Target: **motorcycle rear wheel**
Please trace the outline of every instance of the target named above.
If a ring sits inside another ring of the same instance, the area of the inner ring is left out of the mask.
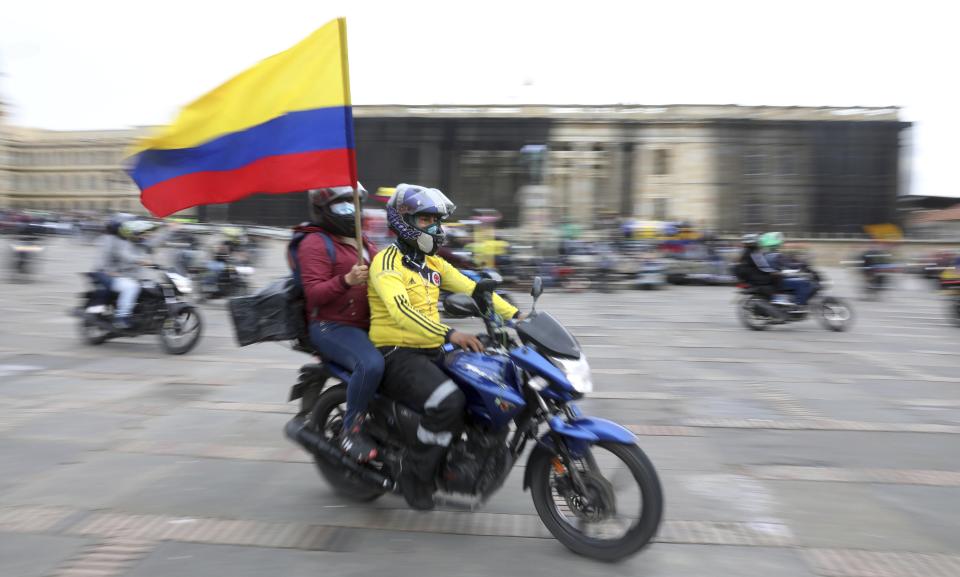
[[[346,384],[340,384],[329,388],[321,393],[318,398],[307,426],[330,442],[337,445],[339,435],[342,429],[342,421],[346,411]],[[332,464],[320,457],[314,456],[315,465],[321,475],[339,496],[358,502],[370,502],[383,495],[384,491],[364,482],[346,475],[344,469]]]
[[[763,308],[766,304],[760,297],[754,296],[750,296],[740,301],[738,309],[739,317],[743,325],[750,330],[759,331],[766,330],[774,320],[762,312]]]
[[[597,530],[604,532],[604,526],[595,526],[613,519],[583,521],[582,517],[592,512],[573,512],[570,498],[566,499],[558,494],[558,484],[568,476],[563,473],[568,467],[577,465],[563,462],[547,450],[532,456],[528,465],[531,469],[531,493],[535,507],[542,521],[553,536],[573,552],[591,558],[608,562],[618,561],[641,550],[653,539],[660,524],[664,508],[662,488],[653,464],[637,445],[601,442],[593,446],[587,461],[593,461],[590,470],[597,468],[593,453],[599,448],[605,450],[601,458],[606,461],[605,455],[612,455],[620,466],[612,470],[616,472],[626,470],[627,483],[635,483],[638,490],[640,511],[628,511],[640,514],[620,538],[612,539],[597,538],[583,532]],[[601,473],[590,482],[591,498],[597,499],[599,494],[606,492],[612,495],[614,490],[613,480],[605,477],[616,477],[616,473],[605,475]],[[628,509],[622,500],[612,496],[607,498],[618,517],[621,509]],[[581,495],[577,494],[572,497],[574,501]]]
[[[102,344],[107,341],[110,336],[111,332],[102,326],[98,319],[94,318],[89,313],[83,313],[80,323],[80,329],[81,335],[85,342],[94,346]]]

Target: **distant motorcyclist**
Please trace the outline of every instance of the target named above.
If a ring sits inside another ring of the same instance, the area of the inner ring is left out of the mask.
[[[16,231],[14,238],[14,242],[11,246],[12,251],[11,258],[11,265],[14,272],[23,275],[29,274],[32,267],[31,264],[36,257],[35,253],[42,250],[39,228],[29,224],[25,224]]]
[[[199,239],[196,234],[189,234],[186,238],[186,246],[178,250],[174,257],[174,268],[182,275],[188,277],[200,266],[197,262],[200,262],[203,256],[202,246]]]
[[[141,288],[139,280],[143,273],[143,267],[148,261],[147,255],[143,249],[137,246],[136,242],[152,225],[140,221],[136,221],[125,215],[118,215],[109,221],[106,234],[102,237],[100,255],[95,271],[100,273],[99,280],[105,284],[109,289],[118,293],[117,306],[113,321],[118,328],[125,329],[131,327],[130,317],[137,300]]]
[[[759,236],[758,243],[760,250],[754,253],[754,259],[759,267],[764,266],[776,281],[776,287],[778,291],[771,300],[774,304],[785,305],[794,305],[804,307],[813,291],[813,284],[809,279],[784,275],[783,271],[791,266],[787,259],[781,252],[784,239],[783,234],[779,232],[769,232]],[[793,301],[791,301],[787,293],[793,293]]]
[[[892,256],[885,246],[878,243],[874,243],[860,255],[861,265],[861,269],[864,279],[868,286],[879,286],[882,282],[883,274],[891,268],[892,260]]]
[[[449,445],[462,430],[465,399],[462,390],[435,364],[442,353],[440,346],[448,342],[479,353],[485,347],[476,336],[455,330],[439,321],[438,302],[441,288],[451,292],[471,294],[477,285],[436,254],[445,239],[442,223],[455,209],[455,205],[439,190],[416,185],[400,184],[387,203],[388,226],[397,234],[397,241],[376,255],[370,266],[368,294],[371,312],[370,338],[384,355],[385,367],[382,389],[386,394],[423,414],[417,433],[418,443],[405,458],[400,484],[408,504],[416,509],[431,509],[434,505],[432,497],[437,468]],[[517,315],[518,310],[494,294],[493,301],[497,313],[507,319]]]
[[[758,290],[769,298],[773,296],[775,292],[777,270],[769,263],[759,246],[759,236],[755,234],[747,234],[742,237],[741,242],[743,249],[737,264],[734,268],[734,274],[740,280]]]
[[[238,227],[225,227],[221,230],[222,238],[211,250],[211,259],[207,264],[207,273],[204,278],[204,285],[212,291],[215,291],[228,264],[242,254],[241,236],[242,232]]]

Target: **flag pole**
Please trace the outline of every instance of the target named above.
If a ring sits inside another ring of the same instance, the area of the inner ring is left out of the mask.
[[[354,192],[353,197],[354,207],[355,235],[358,265],[363,265],[363,246],[361,215],[361,208],[359,188],[356,166],[355,145],[353,140],[352,105],[350,89],[347,39],[346,18],[340,17],[338,21],[340,45],[340,52],[342,61],[341,66],[346,108],[348,134],[350,141],[350,159],[349,166],[351,182]]]

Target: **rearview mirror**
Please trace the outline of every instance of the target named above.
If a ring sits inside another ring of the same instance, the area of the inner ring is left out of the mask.
[[[531,290],[530,295],[535,299],[539,298],[543,291],[543,282],[541,277],[538,276],[534,277]]]
[[[474,299],[467,295],[458,293],[454,293],[447,296],[444,300],[444,310],[446,314],[452,317],[476,317],[480,316],[480,310]]]

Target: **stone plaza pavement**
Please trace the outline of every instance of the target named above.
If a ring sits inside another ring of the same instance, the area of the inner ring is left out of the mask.
[[[94,248],[58,239],[47,249],[41,277],[29,284],[0,284],[0,577],[102,577],[388,575],[534,575],[923,577],[960,576],[960,369],[956,347],[960,329],[949,323],[944,302],[917,279],[898,279],[898,289],[878,302],[852,301],[859,315],[850,333],[830,333],[811,320],[753,334],[737,324],[731,288],[672,287],[662,291],[544,295],[538,307],[559,317],[579,338],[592,365],[597,391],[580,404],[585,411],[629,425],[659,470],[666,495],[665,519],[655,544],[630,559],[609,566],[572,555],[546,532],[521,484],[520,468],[480,511],[472,513],[445,506],[427,514],[410,512],[399,497],[387,496],[367,505],[338,500],[316,473],[307,455],[284,438],[281,429],[295,407],[284,402],[300,365],[310,359],[274,343],[237,348],[222,301],[202,306],[207,328],[199,347],[183,357],[164,356],[155,337],[118,340],[95,348],[81,343],[70,310],[83,283],[78,273],[92,262]],[[855,296],[850,274],[836,269],[837,295]],[[280,251],[270,252],[260,281],[280,273]]]

